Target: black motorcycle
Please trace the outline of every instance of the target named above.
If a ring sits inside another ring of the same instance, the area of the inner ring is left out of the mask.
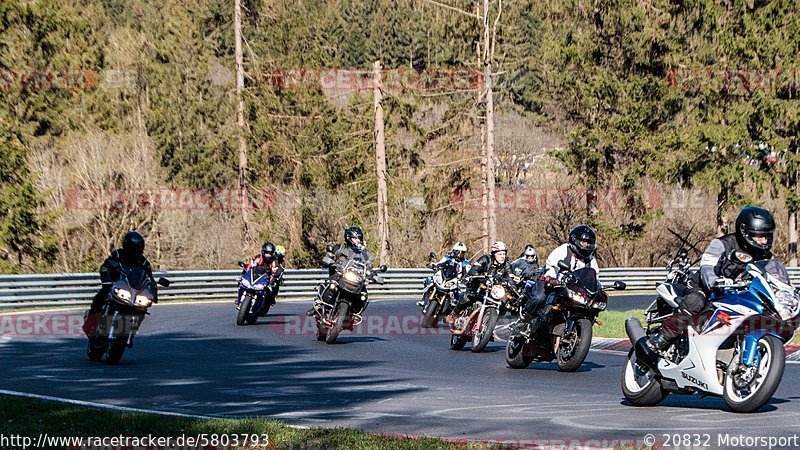
[[[317,325],[317,340],[332,344],[336,341],[342,330],[351,330],[362,321],[361,313],[366,309],[368,302],[367,285],[371,283],[384,284],[384,279],[377,275],[376,271],[370,268],[368,262],[357,258],[353,258],[343,265],[337,264],[329,255],[322,259],[322,267],[335,267],[337,276],[324,288],[334,290],[329,304],[324,301],[324,290],[320,292],[316,301],[314,315]],[[383,265],[378,268],[378,272],[386,272],[387,266]]]
[[[422,300],[417,304],[422,306],[422,310],[423,318],[421,326],[427,328],[436,327],[439,317],[450,313],[462,294],[461,289],[462,284],[458,271],[458,266],[450,264],[446,264],[438,265],[430,263],[426,266],[435,272],[433,275],[428,277],[424,280],[424,286]],[[430,253],[429,257],[435,260],[435,253]],[[468,267],[462,270],[468,270]]]
[[[153,302],[154,296],[150,288],[150,278],[141,266],[125,266],[120,273],[120,279],[113,283],[106,302],[101,311],[101,318],[94,334],[88,337],[88,358],[93,361],[99,361],[105,356],[107,364],[115,364],[119,362],[126,348],[132,348],[134,337]],[[170,281],[162,277],[156,283],[162,286],[169,286]]]
[[[592,326],[597,320],[597,315],[607,307],[607,296],[605,290],[625,290],[626,284],[618,280],[609,288],[601,288],[598,283],[595,270],[589,267],[578,269],[572,272],[566,263],[562,261],[558,265],[563,274],[562,285],[554,291],[550,310],[544,323],[531,335],[527,335],[524,329],[512,334],[509,338],[506,349],[506,361],[511,368],[518,369],[526,368],[533,362],[549,362],[556,358],[559,371],[570,372],[577,370],[584,361],[590,348],[593,333]]]

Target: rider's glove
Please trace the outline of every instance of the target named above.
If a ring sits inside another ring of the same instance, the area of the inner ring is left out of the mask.
[[[554,288],[560,286],[560,283],[557,278],[556,278],[549,276],[545,276],[544,281],[546,287],[550,288]]]

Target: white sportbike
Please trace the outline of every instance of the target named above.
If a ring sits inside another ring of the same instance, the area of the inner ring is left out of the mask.
[[[798,293],[792,286],[780,280],[765,270],[766,261],[753,262],[748,259],[744,281],[730,281],[718,286],[710,301],[713,306],[702,323],[689,325],[685,336],[678,337],[665,349],[658,353],[657,368],[651,368],[638,361],[635,349],[631,349],[623,369],[621,383],[625,398],[632,404],[638,406],[650,406],[658,404],[671,392],[684,394],[699,393],[723,397],[728,406],[735,412],[752,412],[758,410],[768,402],[778,387],[784,371],[785,361],[784,343],[791,339],[797,324],[799,310]],[[666,318],[677,310],[683,290],[681,286],[664,283],[657,287],[659,297],[647,311],[648,332],[644,330],[638,319],[630,317],[626,322],[626,331],[632,343],[656,330]]]

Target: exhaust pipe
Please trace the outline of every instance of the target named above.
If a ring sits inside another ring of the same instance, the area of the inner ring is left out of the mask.
[[[638,318],[630,317],[625,321],[625,325],[626,333],[633,345],[643,337],[645,337],[645,332],[642,325]]]

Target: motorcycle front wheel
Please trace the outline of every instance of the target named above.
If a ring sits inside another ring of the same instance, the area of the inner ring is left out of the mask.
[[[87,350],[87,354],[88,358],[92,361],[100,361],[102,358],[106,350],[106,344],[105,339],[97,337],[89,337],[88,340]]]
[[[248,316],[251,305],[252,299],[252,294],[245,293],[239,306],[239,310],[237,316],[236,323],[238,326],[242,326],[246,323],[248,323]]]
[[[435,327],[438,319],[439,302],[435,298],[431,298],[431,294],[430,294],[433,288],[425,292],[423,297],[423,301],[426,305],[421,326],[424,328],[430,328]]]
[[[349,308],[347,303],[342,302],[337,306],[334,317],[333,324],[329,330],[328,329],[327,335],[325,340],[327,344],[331,344],[335,343],[340,333],[344,327],[344,322],[347,317]]]
[[[757,343],[758,356],[756,360],[756,366],[750,369],[751,373],[742,373],[741,364],[733,364],[726,373],[723,394],[724,401],[735,412],[742,412],[746,413],[756,411],[768,402],[778,387],[782,378],[785,367],[785,350],[782,343],[773,335],[765,335]]]
[[[488,308],[484,311],[484,315],[481,322],[479,332],[475,334],[471,348],[471,352],[482,352],[491,340],[497,323],[499,318],[497,309],[492,308]]]
[[[590,349],[593,331],[592,328],[592,322],[588,319],[582,318],[575,321],[572,333],[562,338],[557,354],[557,363],[559,371],[566,372],[573,372],[577,370],[585,360]]]

